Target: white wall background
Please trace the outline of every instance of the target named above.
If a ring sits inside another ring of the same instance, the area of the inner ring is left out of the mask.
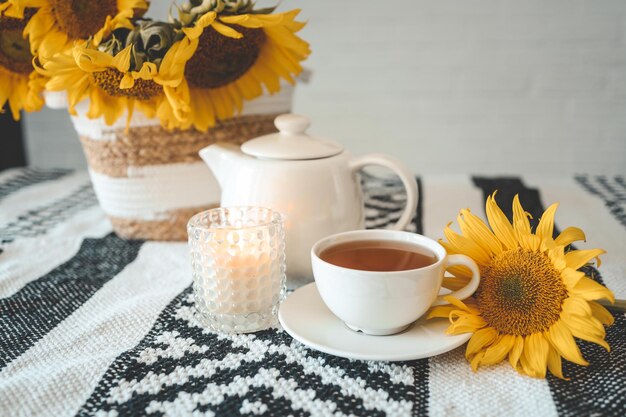
[[[294,110],[313,118],[312,132],[337,139],[356,153],[375,151],[394,154],[418,173],[537,173],[541,174],[604,173],[626,174],[626,0],[494,0],[294,1],[284,0],[279,10],[300,7],[308,25],[300,34],[312,44],[313,53],[306,65],[314,71],[311,83],[298,88]],[[30,162],[40,166],[74,166],[83,164],[79,143],[64,112],[47,110],[26,117]],[[154,0],[152,15],[163,15],[170,2]]]

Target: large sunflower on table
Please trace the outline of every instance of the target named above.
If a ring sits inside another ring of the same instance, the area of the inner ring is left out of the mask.
[[[111,125],[125,113],[129,121],[134,110],[139,108],[148,118],[157,115],[167,120],[174,119],[172,102],[176,98],[169,92],[180,83],[183,77],[184,64],[193,52],[193,48],[188,40],[176,41],[173,30],[168,24],[146,21],[131,29],[125,27],[117,28],[109,34],[99,33],[97,37],[103,39],[99,46],[90,41],[76,44],[72,49],[47,60],[39,71],[50,78],[45,87],[51,91],[67,91],[68,105],[71,114],[76,114],[75,106],[84,99],[89,99],[89,108],[86,115],[90,118],[103,117],[106,123]],[[176,103],[175,108],[184,108],[185,103]]]
[[[190,42],[198,49],[186,64],[184,81],[176,90],[181,102],[189,102],[189,113],[179,113],[185,121],[178,126],[184,128],[194,127],[199,130],[205,131],[219,120],[229,118],[242,109],[243,101],[261,96],[265,90],[271,94],[280,91],[280,79],[293,84],[296,76],[303,70],[300,64],[310,53],[309,45],[295,34],[306,24],[295,20],[299,10],[267,15],[268,10],[253,11],[253,3],[242,1],[209,1],[191,0],[180,10],[179,17],[175,22]]]
[[[32,53],[46,59],[71,47],[76,40],[86,40],[98,33],[108,19],[112,19],[114,23],[126,21],[136,14],[142,14],[147,8],[149,4],[144,0],[20,0],[27,7],[36,8],[37,10],[26,27],[24,33],[29,37]]]
[[[43,90],[45,81],[35,71],[32,64],[33,57],[30,52],[28,40],[23,38],[22,32],[28,20],[30,13],[20,6],[18,2],[2,2],[0,6],[0,110],[8,102],[14,120],[20,120],[20,110],[37,111],[43,106],[43,100],[41,94]]]
[[[473,333],[466,349],[466,356],[474,370],[483,365],[496,364],[508,357],[511,366],[521,373],[534,377],[545,377],[547,368],[556,377],[563,378],[561,358],[582,365],[587,365],[574,339],[578,338],[601,345],[608,350],[604,326],[613,323],[613,316],[595,300],[601,299],[614,300],[612,292],[588,277],[579,269],[605,252],[601,249],[579,250],[567,250],[572,242],[585,239],[584,233],[579,228],[569,227],[553,240],[554,218],[557,204],[550,205],[541,218],[534,234],[531,230],[529,216],[522,207],[516,195],[513,204],[513,220],[512,225],[495,202],[495,193],[486,201],[486,212],[490,227],[468,210],[461,210],[458,221],[462,234],[457,234],[448,226],[445,230],[446,242],[441,242],[450,254],[466,254],[478,263],[481,271],[481,282],[475,296],[462,302],[452,297],[446,297],[452,305],[435,307],[428,317],[448,317],[452,324],[448,330],[449,334]],[[462,286],[471,276],[462,267],[449,270],[455,277],[446,279],[444,285],[452,289]]]

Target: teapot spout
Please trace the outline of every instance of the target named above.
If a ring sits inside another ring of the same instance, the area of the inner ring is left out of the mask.
[[[225,180],[231,176],[231,170],[238,165],[232,161],[246,157],[241,151],[239,146],[233,144],[223,143],[218,143],[207,146],[199,151],[199,155],[211,170],[216,178],[221,188],[225,189]]]

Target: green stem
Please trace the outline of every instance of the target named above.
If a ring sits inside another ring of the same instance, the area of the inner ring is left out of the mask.
[[[617,299],[616,298],[615,303],[611,304],[609,301],[602,299],[604,300],[598,300],[597,302],[606,308],[615,312],[626,313],[626,300]]]

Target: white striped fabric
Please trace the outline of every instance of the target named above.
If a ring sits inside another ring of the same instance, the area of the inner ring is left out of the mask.
[[[187,257],[186,245],[182,243],[166,244],[155,242],[143,245],[136,260],[106,284],[67,318],[18,358],[10,363],[0,374],[0,390],[15,399],[25,399],[20,410],[31,416],[52,416],[73,415],[87,399],[108,367],[119,354],[134,347],[150,329],[158,315],[168,302],[190,284],[191,270]],[[32,391],[32,380],[37,380],[37,391]],[[143,302],[137,303],[140,298]]]
[[[57,170],[16,169],[0,173],[0,416],[116,416],[162,415],[171,416],[291,415],[496,416],[626,416],[626,315],[616,314],[616,323],[606,331],[611,353],[582,342],[581,350],[591,363],[587,368],[565,363],[564,370],[570,381],[532,379],[518,375],[505,363],[473,373],[463,356],[463,347],[430,359],[397,363],[357,361],[330,356],[305,347],[278,328],[236,337],[207,332],[194,318],[190,270],[185,243],[125,241],[111,233],[111,227],[96,201],[86,173]],[[469,208],[484,219],[484,198],[498,188],[502,203],[518,192],[530,213],[540,213],[552,202],[561,202],[556,219],[557,227],[580,226],[587,234],[587,242],[579,244],[579,248],[603,247],[608,251],[596,277],[626,299],[626,183],[623,177],[581,176],[570,178],[431,176],[419,178],[420,202],[411,230],[439,239],[447,223],[455,221],[459,208]],[[367,226],[384,227],[396,219],[404,198],[401,185],[392,179],[378,179],[364,174]]]

